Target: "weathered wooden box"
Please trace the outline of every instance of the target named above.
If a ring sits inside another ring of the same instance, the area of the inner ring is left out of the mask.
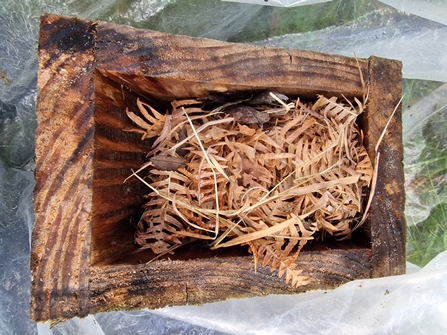
[[[196,246],[178,253],[168,260],[146,263],[152,256],[149,251],[140,252],[133,242],[134,226],[140,215],[145,186],[134,178],[125,184],[124,179],[144,162],[147,151],[139,135],[121,131],[131,125],[125,113],[125,107],[135,108],[136,97],[166,105],[174,99],[202,96],[210,92],[273,90],[286,94],[311,98],[321,94],[361,98],[369,89],[369,101],[366,112],[359,121],[370,157],[374,158],[374,147],[401,96],[401,63],[374,57],[360,60],[311,52],[260,47],[171,35],[107,23],[50,15],[41,17],[37,111],[36,154],[35,224],[32,236],[31,270],[33,276],[31,306],[31,317],[37,321],[66,318],[109,310],[162,307],[169,305],[201,304],[226,299],[332,288],[354,279],[403,274],[405,269],[405,235],[403,178],[400,109],[392,118],[380,148],[381,155],[376,192],[371,206],[368,220],[350,241],[311,244],[300,253],[297,263],[312,280],[310,285],[293,289],[268,268],[259,267],[255,273],[252,258],[245,249],[235,248],[214,253]],[[360,70],[367,85],[361,85]]]

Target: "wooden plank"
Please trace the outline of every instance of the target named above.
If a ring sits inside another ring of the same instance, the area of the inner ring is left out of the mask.
[[[161,261],[148,264],[93,267],[91,273],[91,312],[95,313],[111,309],[160,308],[170,305],[201,304],[229,299],[253,297],[271,294],[295,293],[315,289],[331,289],[354,279],[371,277],[371,268],[369,262],[372,252],[368,249],[340,250],[303,252],[297,262],[304,275],[312,277],[312,283],[305,287],[293,288],[285,284],[283,279],[278,280],[276,272],[271,272],[269,268],[258,266],[256,273],[252,257],[211,258],[187,261]]]
[[[358,65],[355,59],[306,51],[280,49],[232,43],[167,34],[101,22],[98,26],[97,35],[97,69],[109,77],[126,84],[133,91],[151,95],[163,101],[192,97],[203,96],[210,90],[221,92],[238,91],[270,88],[283,93],[293,95],[298,91],[303,96],[315,98],[317,94],[340,95],[342,87],[345,95],[361,97],[364,91],[360,78]],[[368,68],[366,60],[358,60],[366,78]]]
[[[111,257],[117,257],[121,254],[128,254],[134,252],[136,247],[133,242],[133,237],[135,230],[134,223],[138,221],[142,213],[141,206],[144,200],[143,196],[148,189],[137,179],[132,178],[124,182],[131,174],[132,169],[136,170],[146,161],[145,157],[151,146],[146,142],[141,141],[141,135],[123,131],[123,129],[134,128],[133,124],[127,116],[125,111],[126,107],[132,110],[137,110],[136,103],[137,95],[100,74],[96,73],[94,77],[95,83],[95,108],[94,125],[95,129],[94,142],[94,176],[92,186],[93,195],[92,202],[92,230],[91,263],[95,265]]]
[[[32,235],[31,271],[33,279],[31,291],[31,318],[35,320],[43,320],[87,315],[89,311],[89,268],[91,225],[91,209],[93,166],[93,116],[94,110],[92,73],[94,69],[94,25],[88,21],[52,16],[42,16],[39,44],[39,67],[37,107],[38,127],[36,134],[36,163],[35,176],[36,182],[34,203],[35,211],[35,224]]]
[[[402,121],[401,105],[398,105],[402,90],[401,71],[401,63],[397,61],[392,61],[371,56],[369,64],[370,100],[364,119],[367,122],[365,136],[368,140],[367,147],[370,157],[374,157],[374,147],[385,128],[386,124],[390,121],[378,151],[380,154],[377,185],[370,211],[371,236],[373,256],[372,260],[373,270],[372,277],[376,277],[405,274],[405,263],[406,223],[404,213],[405,200],[404,185],[402,135]],[[396,114],[391,115],[396,107]]]

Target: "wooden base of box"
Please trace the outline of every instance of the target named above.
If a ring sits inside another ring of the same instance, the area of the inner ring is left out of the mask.
[[[314,99],[319,94],[362,98],[369,91],[369,103],[359,122],[364,134],[367,151],[374,160],[374,147],[401,96],[401,64],[397,61],[378,58],[355,59],[305,51],[269,48],[172,35],[108,23],[45,14],[41,19],[37,110],[36,155],[35,224],[32,236],[31,270],[33,278],[31,304],[31,318],[37,321],[68,318],[110,310],[161,307],[169,305],[199,304],[227,299],[332,288],[354,279],[402,274],[405,270],[405,233],[401,127],[401,112],[399,108],[391,121],[380,148],[381,156],[376,190],[367,222],[356,233],[351,241],[314,244],[303,250],[297,260],[298,266],[313,280],[309,286],[290,288],[268,268],[258,267],[255,273],[253,259],[243,247],[216,252],[202,250],[200,244],[164,259],[145,264],[153,255],[136,247],[133,242],[134,226],[142,212],[141,207],[147,188],[134,178],[123,184],[124,179],[144,162],[148,149],[137,135],[121,131],[132,125],[125,112],[126,107],[136,110],[135,101],[138,96],[164,109],[172,100],[203,96],[210,92],[253,92],[268,89],[292,96]],[[363,87],[360,72],[365,82]]]

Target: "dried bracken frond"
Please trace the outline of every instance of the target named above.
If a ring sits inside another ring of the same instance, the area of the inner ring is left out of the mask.
[[[214,249],[247,244],[256,262],[269,267],[293,286],[306,285],[310,280],[298,269],[295,261],[304,245],[311,240],[331,237],[339,239],[350,237],[353,228],[363,223],[365,198],[374,179],[373,166],[364,146],[361,132],[355,122],[364,107],[357,99],[351,101],[321,96],[313,103],[305,103],[297,99],[291,103],[283,93],[263,92],[249,99],[228,102],[210,97],[198,99],[172,102],[173,109],[170,114],[161,114],[146,103],[137,101],[141,117],[128,110],[129,117],[140,129],[131,130],[142,133],[144,138],[154,138],[146,168],[151,168],[148,185],[152,190],[144,207],[145,211],[137,227],[134,241],[144,248],[149,248],[156,254],[169,253],[184,242],[193,239],[213,240],[210,247]],[[215,108],[208,110],[201,109],[205,102]],[[138,174],[141,169],[133,174],[144,181]]]

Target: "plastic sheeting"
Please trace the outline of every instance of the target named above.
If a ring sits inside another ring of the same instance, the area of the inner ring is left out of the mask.
[[[445,158],[442,154],[447,150],[446,134],[445,136],[447,121],[447,84],[444,84],[417,103],[411,106],[406,112],[406,116],[403,120],[403,129],[404,153],[407,178],[406,183],[406,217],[408,225],[414,225],[426,219],[434,207],[443,203],[447,203],[447,198],[446,187],[447,181]],[[417,183],[417,178],[430,179],[430,187],[420,187],[422,182]],[[427,170],[431,168],[433,171],[429,177]],[[431,147],[434,140],[436,142],[435,146]]]
[[[445,318],[447,310],[447,253],[441,253],[419,272],[413,267],[410,275],[352,282],[332,291],[315,291],[304,294],[235,300],[207,305],[166,308],[156,311],[141,311],[105,313],[90,316],[82,320],[75,318],[50,328],[49,324],[36,324],[29,320],[30,280],[29,264],[30,238],[33,223],[32,192],[34,185],[33,174],[34,132],[37,125],[35,113],[39,16],[44,12],[98,19],[174,33],[225,40],[312,50],[363,57],[375,55],[402,60],[406,79],[404,85],[406,93],[403,116],[407,198],[406,214],[411,227],[420,227],[436,214],[437,234],[444,234],[436,250],[447,249],[446,215],[438,208],[446,203],[447,167],[446,105],[447,83],[447,60],[446,3],[441,1],[382,1],[406,12],[401,12],[376,1],[336,0],[322,4],[286,9],[226,2],[189,0],[2,0],[0,11],[0,334],[222,334],[305,334],[310,333],[395,334],[446,333]],[[441,236],[428,236],[428,243],[435,243]],[[357,10],[347,16],[347,8]],[[307,29],[295,17],[305,22]]]
[[[430,21],[417,16],[397,12],[391,8],[384,8],[369,13],[352,23],[338,27],[330,27],[317,31],[273,37],[265,41],[257,43],[262,45],[297,49],[310,50],[343,55],[351,57],[356,56],[362,58],[366,58],[372,55],[388,58],[397,59],[403,62],[403,77],[447,82],[447,25]],[[447,14],[447,2],[442,10]]]
[[[400,11],[410,13],[427,19],[445,24],[447,24],[447,17],[446,13],[447,5],[444,0],[432,0],[428,1],[424,0],[382,0],[380,1],[396,8]]]
[[[308,5],[312,4],[326,2],[331,1],[333,0],[222,0],[225,1],[238,2],[250,4],[265,5],[283,7],[290,7]]]

